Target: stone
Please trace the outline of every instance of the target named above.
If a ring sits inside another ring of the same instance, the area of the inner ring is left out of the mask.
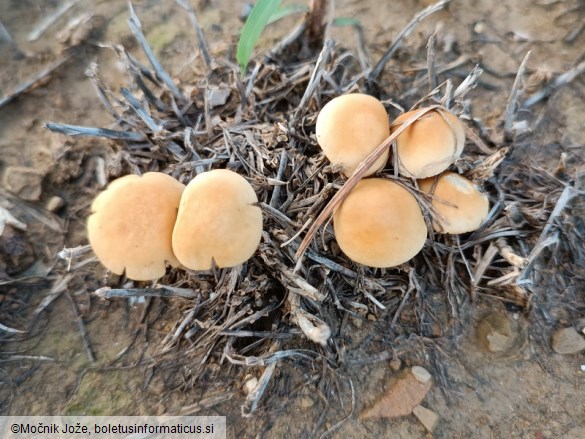
[[[573,327],[559,328],[553,335],[552,340],[552,346],[554,351],[560,354],[573,354],[585,350],[585,340]]]
[[[42,181],[44,177],[43,173],[35,169],[26,167],[13,166],[8,168],[7,169],[4,178],[4,186],[10,191],[24,200],[31,201],[36,201],[40,198],[42,191]]]
[[[65,202],[61,197],[57,196],[53,196],[47,201],[46,206],[45,206],[47,210],[51,212],[55,212],[64,207],[66,203]]]
[[[420,405],[413,408],[413,413],[429,433],[433,433],[439,420],[439,416],[435,412]]]
[[[406,371],[398,376],[389,386],[385,393],[378,398],[374,405],[361,412],[360,419],[379,418],[383,417],[388,418],[392,418],[410,415],[414,408],[421,403],[426,396],[432,385],[432,377],[424,368],[416,366],[410,370]]]
[[[426,383],[430,381],[432,378],[430,374],[425,368],[419,366],[415,366],[413,367],[412,367],[411,371],[415,378],[422,383]]]

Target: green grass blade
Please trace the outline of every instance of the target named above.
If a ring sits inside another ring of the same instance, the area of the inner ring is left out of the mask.
[[[255,46],[261,34],[271,18],[278,10],[280,6],[281,0],[258,0],[251,12],[243,28],[238,45],[236,57],[241,69],[241,73],[244,74]]]
[[[293,5],[280,8],[273,14],[269,20],[268,24],[271,24],[277,21],[292,15],[301,13],[305,13],[309,11],[309,7],[301,5]]]
[[[360,21],[357,19],[349,17],[338,17],[340,18],[335,18],[333,21],[333,26],[339,27],[358,26],[360,25]]]

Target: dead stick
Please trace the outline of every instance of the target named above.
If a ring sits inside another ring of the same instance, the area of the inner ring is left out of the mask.
[[[66,293],[72,307],[72,311],[78,326],[79,331],[81,335],[86,353],[90,362],[93,363],[95,362],[95,357],[92,351],[90,343],[88,334],[83,319],[80,314],[78,307],[75,301],[72,296],[68,293]]]
[[[202,29],[198,22],[195,12],[189,0],[176,0],[177,4],[187,11],[192,25],[196,33],[199,45],[200,50],[207,68],[209,69],[212,63],[212,59],[209,52],[207,41],[204,34]]]
[[[72,125],[47,122],[44,127],[54,132],[55,132],[73,137],[99,137],[118,140],[133,141],[138,142],[146,140],[145,134],[126,131],[119,131],[101,128]]]
[[[137,16],[131,3],[129,3],[130,17],[128,20],[129,25],[132,32],[142,48],[144,52],[159,78],[163,81],[175,97],[183,102],[184,97],[176,85],[175,85],[170,76],[164,69],[154,54],[141,30],[141,23]]]
[[[527,62],[532,51],[528,51],[518,70],[512,89],[505,112],[504,133],[504,140],[510,143],[513,139],[513,132],[512,132],[515,115],[518,108],[518,97],[519,95],[521,82],[525,72]]]

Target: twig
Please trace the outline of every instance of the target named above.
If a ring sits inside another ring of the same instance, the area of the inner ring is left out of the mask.
[[[479,284],[485,273],[491,264],[492,261],[498,252],[498,250],[494,243],[490,243],[487,249],[481,258],[475,266],[474,269],[471,281],[471,286],[470,291],[473,299],[475,295],[477,287]]]
[[[109,287],[104,287],[100,288],[94,292],[97,296],[105,299],[118,298],[138,297],[142,296],[149,297],[181,297],[190,299],[195,298],[198,294],[195,290],[191,289],[179,288],[168,286],[162,286],[159,288],[129,289],[113,289]]]
[[[30,79],[18,85],[16,89],[12,92],[0,98],[0,108],[10,102],[15,98],[21,94],[25,93],[32,89],[45,80],[45,78],[57,69],[63,64],[70,59],[69,55],[64,57],[52,63],[44,69]]]
[[[22,231],[27,231],[27,225],[19,220],[13,216],[11,212],[0,205],[0,237],[3,233],[6,225],[10,225],[11,226]]]
[[[436,69],[435,56],[436,58],[435,49],[435,45],[436,37],[434,33],[429,37],[427,45],[427,73],[429,84],[429,91],[431,92],[438,87],[438,79]]]
[[[334,10],[335,0],[314,0],[310,2],[311,8],[307,20],[307,37],[309,45],[321,45],[328,32],[328,30],[334,18]]]
[[[0,323],[0,331],[2,331],[14,334],[22,334],[27,332],[25,331],[24,331],[9,327]]]
[[[303,115],[306,110],[307,103],[314,93],[318,85],[323,74],[324,66],[328,61],[334,46],[334,42],[332,38],[327,38],[320,53],[311,76],[299,105],[292,117],[290,121],[289,126],[294,128],[299,118]]]
[[[12,355],[12,356],[0,359],[0,362],[23,361],[27,361],[27,360],[31,361],[52,362],[56,361],[54,358],[45,356],[39,356],[17,355]]]
[[[58,297],[67,290],[68,284],[75,276],[72,274],[67,274],[54,283],[52,288],[37,307],[33,313],[33,316],[37,316],[44,310]]]
[[[199,24],[194,10],[189,0],[176,0],[177,4],[187,11],[192,25],[196,33],[199,45],[199,48],[204,60],[205,64],[208,69],[210,68],[212,63],[212,59],[209,53],[208,45],[204,34],[202,29]]]
[[[86,353],[90,362],[95,364],[95,357],[92,351],[90,343],[88,334],[82,317],[80,316],[78,307],[75,301],[71,295],[68,293],[66,294],[71,304],[73,314],[78,326],[79,331],[81,335]]]
[[[136,113],[143,121],[154,134],[158,133],[164,128],[159,123],[155,122],[153,118],[148,113],[140,103],[137,98],[135,98],[127,88],[123,87],[121,89],[121,93]]]
[[[257,409],[259,402],[267,388],[271,378],[276,368],[276,362],[275,362],[268,365],[265,369],[261,376],[255,389],[247,395],[245,403],[241,406],[241,413],[244,418],[252,416]]]
[[[72,7],[80,0],[71,0],[60,7],[52,14],[43,19],[38,25],[33,28],[33,30],[29,33],[28,40],[32,42],[38,39]]]
[[[451,0],[442,0],[429,6],[416,14],[412,20],[407,25],[398,35],[394,40],[392,44],[382,57],[368,76],[368,82],[375,82],[381,73],[385,65],[391,58],[395,52],[400,46],[403,39],[407,37],[418,25],[422,21],[429,16],[443,9]]]
[[[308,339],[325,347],[331,335],[331,329],[322,320],[302,309],[300,301],[300,295],[291,289],[289,289],[287,300],[290,306],[290,311],[292,316],[292,320],[296,323]]]
[[[555,221],[561,214],[577,192],[572,186],[567,185],[561,194],[545,226],[542,231],[536,244],[527,258],[527,262],[524,269],[518,277],[517,284],[520,285],[532,282],[528,278],[534,268],[538,256],[545,248],[558,242],[558,233],[550,234],[555,222]]]
[[[302,334],[303,331],[292,329],[288,332],[284,333],[265,331],[249,331],[245,330],[235,331],[223,331],[218,334],[222,335],[234,337],[240,337],[244,338],[249,337],[263,338],[284,339],[289,339],[294,338]]]
[[[513,141],[514,134],[512,130],[516,112],[518,108],[518,100],[522,79],[524,75],[527,63],[532,51],[528,51],[523,60],[519,68],[516,76],[513,85],[507,105],[505,113],[504,128],[504,141],[509,142]]]
[[[286,149],[283,148],[281,152],[278,171],[277,170],[276,180],[282,181],[286,167],[288,163],[288,155]],[[276,185],[273,190],[269,204],[271,207],[276,208],[278,207],[277,204],[279,201],[282,185]]]
[[[56,123],[52,122],[47,122],[45,125],[46,128],[54,132],[74,137],[97,137],[134,142],[138,142],[146,140],[146,136],[142,133],[125,131],[118,131],[102,128],[88,127],[73,125]]]
[[[527,259],[519,255],[509,246],[504,238],[498,238],[495,242],[499,252],[506,261],[511,265],[518,268],[524,268],[527,264]]]
[[[131,3],[129,3],[130,17],[128,21],[131,30],[150,62],[156,74],[165,84],[176,98],[183,101],[184,97],[169,75],[164,69],[154,54],[141,30],[141,23],[137,16]]]
[[[464,97],[470,90],[474,88],[480,76],[482,75],[483,71],[477,64],[465,79],[455,90],[453,94],[453,100]]]

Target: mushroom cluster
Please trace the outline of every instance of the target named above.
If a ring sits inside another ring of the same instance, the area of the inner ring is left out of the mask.
[[[317,117],[316,138],[325,155],[346,176],[351,176],[361,162],[391,134],[402,128],[395,140],[396,157],[389,161],[390,147],[364,174],[369,176],[383,169],[388,162],[396,164],[398,174],[413,182],[409,185],[382,178],[369,178],[361,180],[343,201],[334,215],[333,223],[336,240],[342,251],[353,261],[376,268],[394,267],[410,260],[423,248],[428,233],[422,210],[413,194],[417,187],[430,197],[435,217],[432,224],[435,232],[446,234],[462,234],[478,229],[488,216],[489,200],[473,182],[458,174],[447,170],[462,156],[465,140],[464,126],[455,115],[441,107],[418,109],[401,114],[391,125],[382,103],[373,97],[357,93],[336,97],[325,105]],[[411,124],[401,128],[406,122]]]
[[[198,175],[186,187],[168,175],[158,172],[149,172],[142,176],[128,175],[113,181],[94,201],[91,208],[92,213],[87,222],[88,238],[96,256],[107,269],[118,275],[124,274],[130,279],[139,281],[154,280],[165,275],[167,263],[174,267],[182,266],[195,270],[210,270],[214,265],[220,268],[230,267],[243,263],[253,255],[260,242],[262,230],[262,215],[254,189],[243,177],[232,171],[222,169],[209,171]]]

